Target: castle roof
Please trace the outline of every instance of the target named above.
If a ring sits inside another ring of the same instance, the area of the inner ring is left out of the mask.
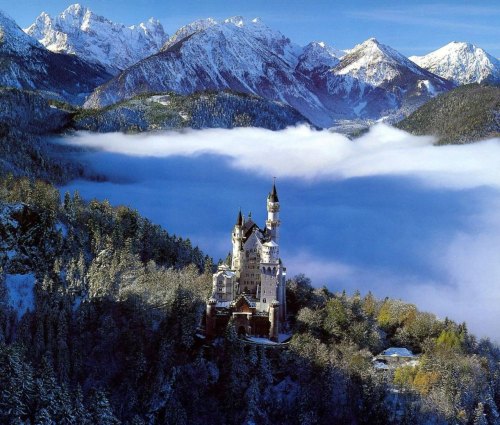
[[[271,240],[263,244],[264,246],[273,247],[277,247],[278,245],[275,241]]]
[[[279,202],[278,194],[277,193],[276,186],[277,185],[273,184],[273,187],[271,192],[269,193],[268,198],[271,202]]]
[[[244,239],[247,239],[252,233],[255,228],[258,230],[260,230],[256,224],[253,220],[249,218],[244,224],[242,228],[243,234]]]
[[[238,296],[232,303],[234,307],[238,307],[242,304],[246,304],[251,308],[255,308],[256,306],[256,301],[248,294],[243,293]]]

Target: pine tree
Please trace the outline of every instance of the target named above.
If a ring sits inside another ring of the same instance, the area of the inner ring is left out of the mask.
[[[51,416],[47,409],[43,408],[37,412],[37,413],[35,417],[34,425],[56,425],[56,422],[52,420]]]
[[[28,407],[27,402],[31,399],[32,383],[32,377],[29,369],[23,365],[23,361],[19,351],[16,347],[10,347],[0,344],[0,423],[13,424],[21,424],[28,413]]]
[[[96,390],[92,396],[90,404],[90,412],[93,424],[100,425],[117,425],[121,422],[115,417],[111,406],[105,393],[100,389]]]
[[[73,412],[75,424],[82,425],[91,425],[91,416],[84,404],[84,399],[82,390],[79,384],[75,390],[74,399]]]

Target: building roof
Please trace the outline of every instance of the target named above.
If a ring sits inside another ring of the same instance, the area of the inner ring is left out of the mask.
[[[254,308],[256,307],[256,303],[248,294],[244,294],[244,293],[240,295],[239,296],[239,297],[234,300],[233,303],[234,306],[240,305],[242,303],[246,303],[250,308]]]
[[[269,241],[263,244],[265,246],[273,247],[277,247],[278,245],[277,243],[272,240]]]
[[[272,202],[279,202],[279,201],[278,197],[275,183],[273,183],[273,187],[271,192],[269,194],[268,199]]]
[[[237,225],[241,226],[243,223],[243,218],[242,213],[240,208],[238,215],[236,225]]]
[[[415,357],[415,356],[411,351],[406,348],[400,347],[390,347],[382,352],[381,354],[380,352],[380,356],[401,357]]]

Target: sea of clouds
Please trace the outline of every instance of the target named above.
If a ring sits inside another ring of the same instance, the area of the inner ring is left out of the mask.
[[[417,137],[381,124],[375,126],[365,135],[353,141],[342,135],[301,126],[277,132],[254,128],[193,130],[132,135],[79,133],[64,140],[68,144],[89,148],[81,157],[92,171],[106,176],[110,180],[103,183],[83,181],[72,182],[65,189],[78,190],[86,197],[108,198],[113,203],[129,204],[153,220],[190,237],[214,258],[229,250],[229,231],[238,206],[261,208],[263,191],[268,189],[273,176],[278,178],[283,214],[289,217],[283,221],[283,233],[293,228],[293,235],[283,236],[282,253],[290,275],[303,272],[318,285],[326,284],[333,290],[370,290],[380,297],[397,297],[416,303],[420,308],[467,323],[480,336],[488,335],[500,340],[500,229],[500,139],[459,146],[434,146],[432,137]]]

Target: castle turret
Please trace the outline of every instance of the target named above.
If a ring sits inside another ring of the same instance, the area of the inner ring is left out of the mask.
[[[234,227],[232,235],[232,257],[231,268],[238,271],[240,270],[241,262],[242,240],[243,236],[242,232],[242,228],[244,223],[243,217],[240,209],[235,226]]]
[[[278,341],[279,331],[279,312],[280,304],[278,300],[273,300],[269,308],[269,318],[270,326],[269,335],[269,339],[273,341]]]
[[[206,312],[206,335],[209,339],[215,337],[216,333],[216,308],[217,300],[212,297],[207,301]]]
[[[271,240],[278,244],[279,236],[279,230],[280,222],[279,217],[280,205],[275,183],[274,182],[272,190],[269,194],[267,198],[267,211],[268,213],[266,222],[266,226],[271,236]]]

